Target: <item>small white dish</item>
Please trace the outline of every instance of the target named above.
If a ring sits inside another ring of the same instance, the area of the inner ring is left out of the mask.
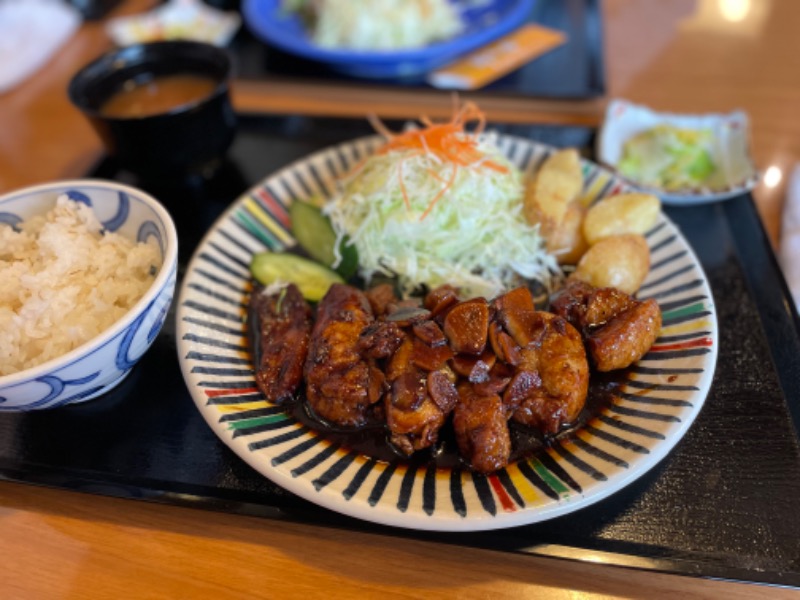
[[[197,0],[171,0],[164,5],[145,13],[112,19],[107,26],[107,32],[118,46],[126,46],[139,43],[168,40],[189,40],[209,43],[219,46],[226,46],[241,26],[241,18],[237,12],[232,11],[226,12],[215,9]]]
[[[596,151],[598,162],[609,168],[637,189],[655,194],[666,204],[688,206],[727,200],[752,190],[758,182],[758,174],[749,152],[749,124],[747,114],[739,110],[725,114],[714,113],[693,115],[658,112],[644,106],[618,99],[610,102],[597,140]],[[710,150],[712,159],[720,170],[723,184],[712,187],[702,186],[677,190],[667,190],[644,185],[622,175],[618,169],[625,143],[639,133],[661,125],[670,125],[681,129],[700,130],[710,130],[714,142]]]

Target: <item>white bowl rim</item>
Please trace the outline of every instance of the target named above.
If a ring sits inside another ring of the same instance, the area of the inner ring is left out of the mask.
[[[595,154],[595,162],[608,169],[627,183],[639,191],[656,195],[666,202],[674,202],[676,198],[697,204],[729,198],[752,191],[759,182],[760,176],[752,156],[752,133],[749,115],[745,110],[738,108],[725,111],[690,112],[684,113],[667,110],[657,110],[646,104],[622,98],[611,98],[607,104],[594,146]],[[713,117],[721,119],[726,118],[739,117],[745,126],[745,151],[751,174],[740,180],[728,182],[724,187],[712,188],[702,186],[672,190],[646,185],[630,179],[619,171],[617,165],[606,159],[603,150],[613,120],[611,114],[621,106],[645,111],[666,121],[678,118],[689,118],[693,119]]]
[[[140,198],[155,211],[164,224],[166,232],[164,254],[158,274],[144,295],[128,311],[106,330],[66,353],[30,368],[0,377],[0,388],[15,387],[74,362],[81,356],[89,354],[92,347],[100,347],[116,336],[124,329],[157,297],[168,281],[177,262],[178,238],[173,219],[165,207],[151,195],[140,189],[116,182],[97,178],[86,178],[82,179],[62,180],[15,189],[0,196],[0,205],[11,197],[58,190],[91,186],[107,188]]]

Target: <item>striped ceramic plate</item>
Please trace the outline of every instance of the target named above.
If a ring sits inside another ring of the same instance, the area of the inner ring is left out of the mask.
[[[371,137],[329,148],[291,165],[264,180],[232,205],[199,245],[185,275],[177,307],[178,350],[185,381],[202,415],[220,438],[257,471],[292,492],[321,506],[366,520],[409,528],[440,530],[479,530],[513,526],[554,518],[598,501],[635,480],[665,457],[691,425],[702,406],[711,383],[717,355],[717,327],[712,294],[700,264],[677,228],[664,215],[647,235],[653,264],[639,296],[657,298],[663,310],[663,327],[655,346],[628,374],[612,398],[579,428],[538,452],[487,477],[462,469],[383,461],[352,450],[305,425],[264,399],[256,387],[244,322],[250,285],[248,266],[252,254],[266,249],[278,250],[291,243],[287,210],[291,202],[316,194],[331,195],[335,179],[375,148],[380,139]],[[534,171],[552,149],[521,138],[500,135],[499,146],[523,169]],[[585,203],[623,190],[625,185],[597,165],[584,162]]]

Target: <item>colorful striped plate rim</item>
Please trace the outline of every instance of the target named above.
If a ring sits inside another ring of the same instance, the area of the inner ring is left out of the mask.
[[[336,179],[375,149],[381,139],[374,135],[322,150],[269,176],[237,200],[213,226],[195,252],[184,277],[177,305],[177,348],[185,382],[201,414],[220,439],[259,473],[298,496],[334,511],[381,524],[424,530],[469,531],[503,528],[547,520],[593,504],[628,485],[662,460],[688,430],[702,407],[711,384],[717,356],[718,332],[712,292],[698,259],[676,226],[664,215],[647,235],[652,257],[651,269],[639,297],[657,299],[663,310],[663,326],[655,346],[630,372],[613,400],[578,429],[539,452],[487,477],[465,469],[382,461],[357,453],[313,430],[264,399],[256,387],[251,353],[246,337],[245,312],[251,286],[247,267],[254,252],[280,249],[292,243],[287,207],[296,200],[333,193]],[[533,172],[554,149],[517,136],[499,135],[498,146],[522,169]],[[584,160],[585,187],[583,201],[587,204],[629,188],[609,171]]]

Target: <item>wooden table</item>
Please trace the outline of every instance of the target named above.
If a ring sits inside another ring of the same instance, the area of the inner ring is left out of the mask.
[[[0,532],[4,550],[0,568],[0,591],[7,598],[208,597],[220,598],[287,597],[466,597],[659,597],[681,593],[701,597],[788,597],[789,591],[550,559],[526,557],[124,500],[4,483],[0,485]],[[761,185],[756,193],[759,209],[774,243],[778,238],[784,181],[800,155],[800,125],[792,114],[800,99],[800,70],[792,65],[795,27],[800,24],[800,4],[790,0],[708,1],[605,0],[608,97],[623,97],[662,109],[697,112],[745,108],[753,120],[753,152],[761,170],[773,165],[784,175],[776,186]],[[87,24],[45,68],[11,92],[0,96],[0,193],[39,182],[82,175],[102,152],[98,139],[66,99],[65,86],[75,69],[110,45],[101,24]],[[441,116],[450,112],[450,98],[434,93],[405,96],[378,93],[368,98],[343,88],[329,88],[323,93],[308,84],[237,82],[233,99],[239,110],[363,116],[369,109],[387,117]],[[497,98],[481,102],[484,109],[497,121],[598,124],[607,100],[565,103]],[[138,11],[154,3],[150,0],[128,0],[114,14]]]

